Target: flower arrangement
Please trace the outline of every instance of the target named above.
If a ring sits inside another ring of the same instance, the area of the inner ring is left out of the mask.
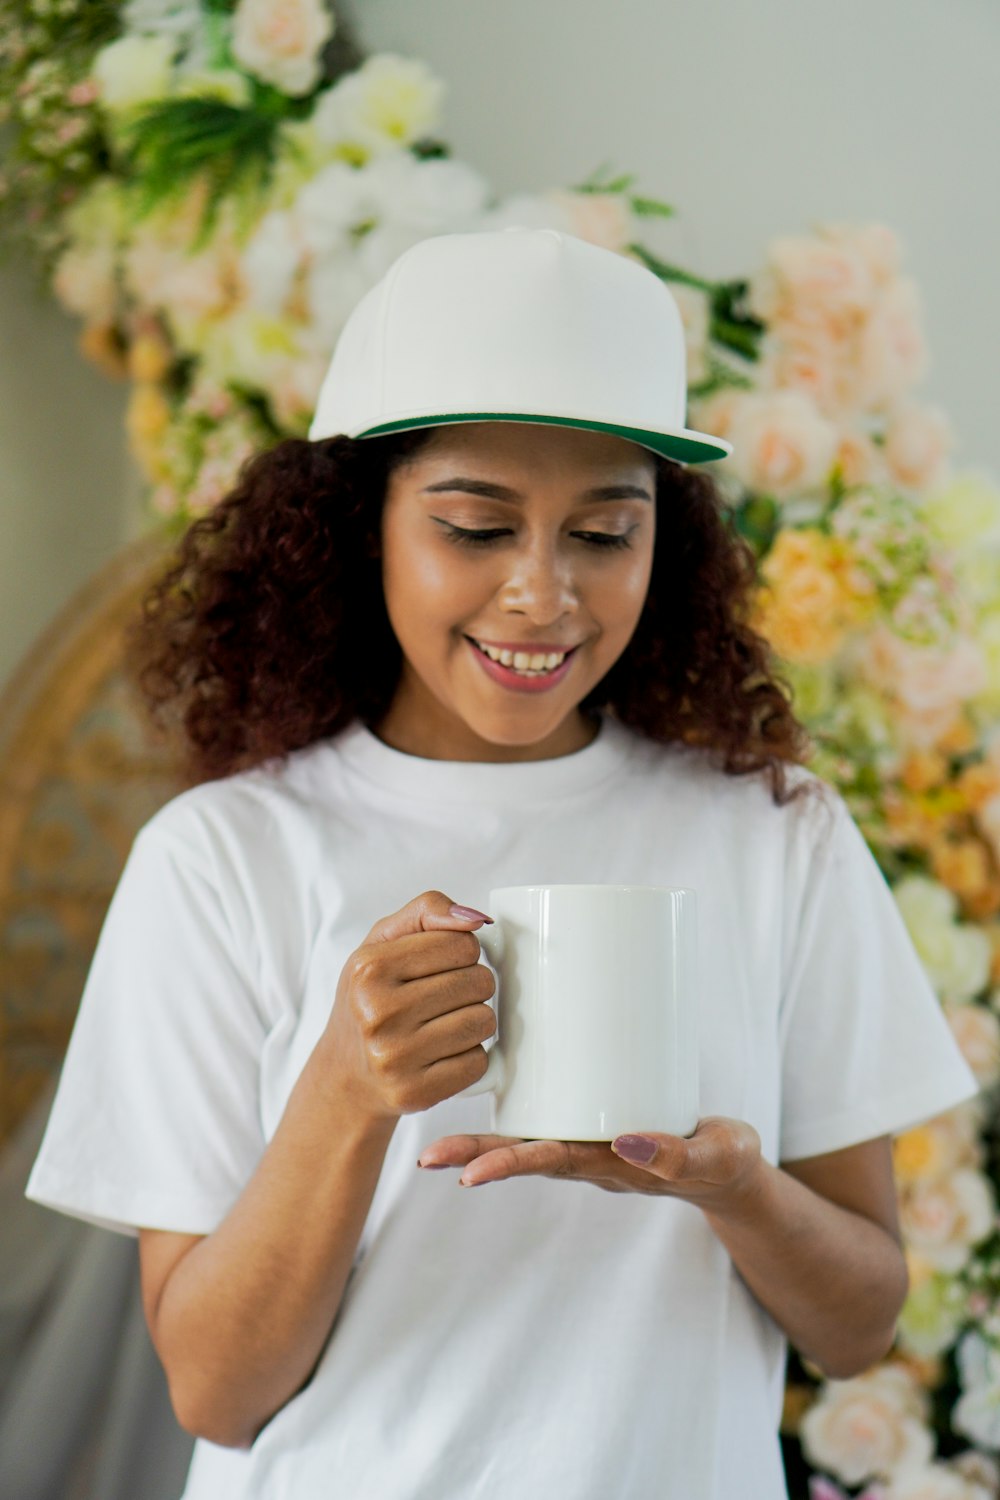
[[[689,422],[733,441],[733,455],[712,466],[734,522],[759,559],[755,615],[813,739],[812,767],[842,792],[886,876],[956,1038],[983,1088],[978,1100],[895,1138],[894,1152],[911,1286],[892,1356],[856,1380],[832,1381],[792,1356],[782,1432],[793,1495],[814,1500],[996,1500],[1000,1484],[1000,1226],[996,1200],[1000,1166],[1000,491],[984,471],[952,465],[953,424],[914,393],[929,367],[918,294],[894,232],[881,225],[824,224],[775,240],[752,276],[716,282],[664,261],[641,243],[642,221],[674,212],[604,167],[576,187],[497,200],[475,167],[452,158],[440,135],[444,87],[421,62],[393,55],[357,56],[329,4],[304,0],[0,0],[0,106],[10,140],[0,180],[0,229],[8,242],[25,238],[61,305],[82,319],[81,350],[103,370],[132,380],[127,427],[159,524],[179,527],[218,501],[250,453],[286,435],[303,435],[332,347],[353,305],[406,247],[429,234],[515,223],[561,228],[640,260],[672,287],[687,330]]]

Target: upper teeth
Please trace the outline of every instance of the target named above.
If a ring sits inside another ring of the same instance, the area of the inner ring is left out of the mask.
[[[544,654],[540,653],[514,652],[509,649],[499,649],[476,640],[477,646],[492,659],[506,666],[512,666],[516,670],[550,671],[560,665],[568,653],[562,652]]]

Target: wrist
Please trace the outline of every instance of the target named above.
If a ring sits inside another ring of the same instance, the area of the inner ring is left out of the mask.
[[[316,1045],[304,1068],[296,1086],[308,1092],[316,1105],[329,1115],[331,1130],[346,1131],[360,1140],[389,1141],[400,1116],[380,1108],[372,1102],[358,1081],[344,1065],[339,1050],[328,1045],[324,1036]]]
[[[710,1222],[714,1219],[718,1224],[735,1225],[752,1221],[758,1217],[768,1192],[771,1180],[776,1169],[762,1157],[758,1157],[744,1176],[720,1191],[717,1199],[702,1204],[703,1210]]]

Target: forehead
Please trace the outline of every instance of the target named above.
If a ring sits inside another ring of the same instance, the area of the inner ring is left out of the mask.
[[[638,445],[613,434],[558,425],[515,422],[486,421],[443,425],[434,429],[428,439],[410,459],[424,471],[446,469],[459,464],[466,470],[501,469],[510,474],[545,476],[566,472],[651,478],[655,472],[654,454]]]

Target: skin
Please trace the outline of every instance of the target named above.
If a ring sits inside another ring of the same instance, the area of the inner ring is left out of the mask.
[[[389,481],[382,523],[383,586],[390,620],[405,659],[393,705],[375,731],[394,748],[428,758],[486,761],[536,760],[572,753],[592,740],[595,730],[576,707],[622,654],[636,627],[649,586],[655,534],[655,467],[648,451],[609,434],[515,423],[470,423],[441,428]],[[545,694],[516,694],[494,684],[479,666],[465,636],[493,642],[509,640],[580,645],[566,680]],[[518,498],[498,499],[440,487],[457,478],[502,485]],[[487,546],[458,545],[450,539],[450,527],[505,531]],[[629,486],[648,498],[587,499],[588,492],[599,486]],[[593,534],[628,536],[628,548],[600,547],[584,539]]]
[[[291,1093],[284,1115],[244,1190],[218,1228],[206,1236],[140,1229],[143,1304],[181,1426],[218,1444],[244,1447],[309,1379],[328,1339],[392,1135],[401,1115],[429,1108],[482,1078],[496,1017],[488,1002],[495,986],[473,933],[489,917],[452,905],[462,897],[428,890],[377,923],[344,965],[328,1023]],[[568,755],[590,743],[596,730],[578,706],[626,648],[648,591],[655,531],[652,455],[613,435],[525,424],[477,423],[442,428],[390,478],[380,531],[386,606],[405,658],[398,690],[376,733],[393,748],[426,758],[510,762]],[[420,1168],[458,1168],[462,1190],[530,1174],[590,1183],[606,1191],[679,1197],[701,1210],[749,1288],[800,1351],[828,1376],[847,1378],[886,1354],[907,1289],[888,1137],[797,1162],[768,1163],[752,1124],[708,1116],[689,1139],[641,1131],[604,1145],[460,1135],[441,1138],[422,1153]],[[580,644],[566,678],[544,694],[515,693],[491,680],[472,654],[466,635],[484,640]],[[473,548],[449,540],[450,526],[502,532],[491,544]],[[602,549],[587,536],[626,532],[630,546]],[[458,478],[505,488],[503,497],[453,487]],[[608,485],[640,492],[593,502],[589,492]],[[638,1137],[650,1154],[643,1165],[625,1158]]]

